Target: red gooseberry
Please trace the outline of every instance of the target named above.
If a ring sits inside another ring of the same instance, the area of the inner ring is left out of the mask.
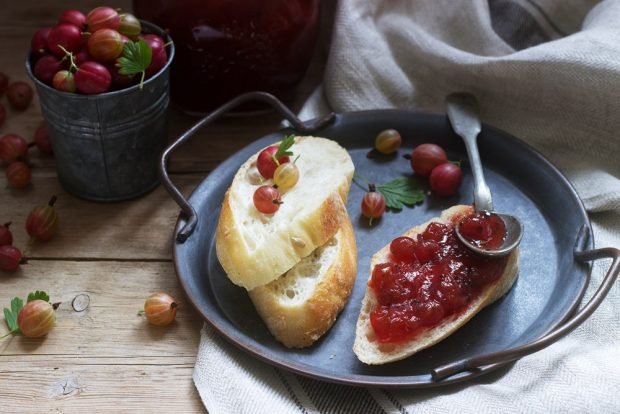
[[[117,30],[120,24],[120,17],[117,11],[110,7],[104,6],[93,8],[86,16],[86,21],[89,32],[93,33],[103,28],[107,28]]]
[[[65,50],[69,52],[77,52],[80,48],[82,44],[82,33],[80,28],[72,24],[63,23],[52,28],[47,39],[47,49],[53,54],[59,57],[64,57],[66,53]]]
[[[45,27],[37,30],[33,36],[31,40],[31,50],[34,55],[41,56],[45,54],[48,50],[47,41],[52,28],[53,27]]]
[[[46,301],[38,299],[26,303],[18,315],[17,322],[20,330],[23,335],[29,337],[42,337],[51,331],[55,324],[56,317],[53,305]]]
[[[426,143],[417,146],[411,154],[411,161],[410,159],[411,166],[416,175],[427,177],[430,175],[433,168],[440,164],[446,163],[448,160],[445,151],[438,145],[430,143]]]
[[[122,54],[124,45],[120,33],[115,30],[107,28],[103,28],[91,34],[87,42],[88,52],[94,59],[100,62],[112,62],[119,56]]]
[[[15,161],[8,165],[5,172],[9,186],[15,188],[25,188],[30,184],[32,175],[30,166],[26,163],[21,161]]]
[[[41,241],[49,241],[54,235],[58,226],[58,216],[54,206],[57,199],[54,195],[46,205],[34,207],[27,218],[25,227],[26,227],[27,232],[31,238]]]
[[[17,270],[21,262],[22,258],[22,254],[20,250],[14,246],[10,245],[2,245],[0,248],[0,270],[7,271],[11,272]]]
[[[7,163],[11,163],[21,158],[26,158],[28,149],[28,145],[25,139],[18,135],[14,134],[6,134],[0,138],[0,160]]]
[[[95,94],[104,92],[108,90],[111,84],[111,75],[107,68],[96,62],[92,61],[88,61],[81,64],[75,74],[76,89],[85,94]]]
[[[84,28],[86,21],[86,16],[81,12],[77,10],[66,10],[59,16],[58,24],[62,24],[64,23],[73,25],[79,28]]]
[[[76,86],[74,77],[73,73],[67,70],[61,70],[56,73],[53,77],[52,84],[55,89],[60,90],[66,92],[70,92],[72,93],[76,91]]]
[[[38,59],[34,67],[34,76],[42,82],[51,85],[53,78],[56,73],[62,69],[63,64],[60,59],[55,56],[51,55],[46,55]]]
[[[11,222],[8,222],[3,225],[0,225],[0,246],[8,245],[12,245],[13,239],[12,233],[9,229]]]
[[[444,163],[435,167],[431,172],[429,179],[430,187],[432,191],[441,196],[451,196],[457,193],[462,181],[462,172],[459,166],[453,163]]]
[[[24,82],[18,81],[19,82],[14,82],[9,85],[7,91],[7,98],[9,102],[13,108],[19,110],[23,110],[27,108],[32,100],[34,95],[34,91],[30,85]]]
[[[48,128],[45,122],[42,122],[35,131],[34,135],[33,140],[40,152],[47,154],[52,154],[53,152]]]

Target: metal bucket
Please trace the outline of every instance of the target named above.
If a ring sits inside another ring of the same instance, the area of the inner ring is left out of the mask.
[[[26,61],[26,70],[37,88],[42,114],[47,123],[54,153],[59,181],[66,191],[78,197],[98,201],[118,201],[134,198],[149,192],[159,184],[158,165],[160,155],[166,145],[168,137],[167,109],[169,104],[169,68],[174,55],[174,47],[169,36],[160,27],[141,21],[144,31],[162,36],[167,44],[168,62],[158,73],[144,82],[142,90],[136,85],[121,90],[93,95],[85,95],[59,91],[41,82],[33,75],[31,58]]]

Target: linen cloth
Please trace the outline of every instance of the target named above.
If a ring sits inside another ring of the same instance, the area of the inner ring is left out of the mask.
[[[539,150],[571,180],[587,209],[593,225],[596,247],[620,246],[620,1],[556,0],[341,0],[335,8],[333,33],[328,51],[323,85],[312,95],[300,114],[302,120],[332,111],[336,112],[381,108],[408,108],[444,113],[444,96],[453,91],[470,91],[479,98],[483,121],[517,136]],[[520,360],[510,367],[461,385],[425,390],[382,390],[335,385],[302,377],[274,368],[235,348],[208,327],[204,326],[194,376],[195,384],[209,413],[306,413],[457,412],[461,413],[528,412],[620,413],[620,287],[617,282],[599,309],[575,331],[548,348]],[[591,286],[598,286],[610,262],[596,261]],[[590,287],[586,299],[594,292]]]

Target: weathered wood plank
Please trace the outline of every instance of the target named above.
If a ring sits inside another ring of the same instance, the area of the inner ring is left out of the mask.
[[[0,387],[2,398],[2,412],[37,412],[55,409],[73,412],[138,411],[153,412],[155,408],[177,412],[195,412],[201,410],[201,404],[191,380],[202,320],[187,301],[176,279],[172,263],[102,262],[42,261],[33,260],[13,275],[2,274],[0,278],[0,306],[5,307],[13,296],[25,297],[30,290],[43,289],[49,293],[52,301],[63,301],[57,312],[57,326],[44,338],[38,339],[16,336],[0,340]],[[181,303],[176,322],[168,328],[153,327],[137,314],[148,294],[155,291],[167,291]],[[90,306],[83,312],[75,312],[70,303],[75,296],[84,293],[90,295]],[[6,327],[0,323],[0,335],[6,332]]]

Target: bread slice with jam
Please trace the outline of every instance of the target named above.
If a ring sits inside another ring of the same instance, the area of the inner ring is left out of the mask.
[[[359,360],[370,365],[384,364],[404,359],[443,340],[465,324],[484,308],[503,296],[512,286],[518,275],[518,249],[502,259],[483,259],[470,252],[455,239],[454,226],[461,218],[473,214],[472,206],[458,205],[446,210],[437,218],[408,230],[403,235],[416,241],[419,251],[411,262],[398,260],[390,249],[391,242],[372,256],[370,269],[371,274],[357,323],[353,349]]]
[[[290,270],[279,278],[264,286],[260,286],[249,291],[249,295],[262,319],[276,339],[289,348],[303,348],[311,345],[330,329],[351,294],[357,272],[357,258],[355,236],[349,219],[347,218],[335,236],[304,258]]]
[[[299,181],[291,188],[281,192],[282,203],[275,214],[266,214],[259,212],[253,203],[253,194],[258,187],[274,182],[257,177],[257,159],[260,152],[249,158],[239,169],[225,195],[216,231],[216,252],[221,265],[232,282],[249,290],[265,285],[278,278],[333,237],[347,219],[346,202],[353,174],[354,167],[348,152],[335,141],[323,138],[306,136],[296,138],[290,149],[295,157],[299,156],[295,162],[299,172]]]

